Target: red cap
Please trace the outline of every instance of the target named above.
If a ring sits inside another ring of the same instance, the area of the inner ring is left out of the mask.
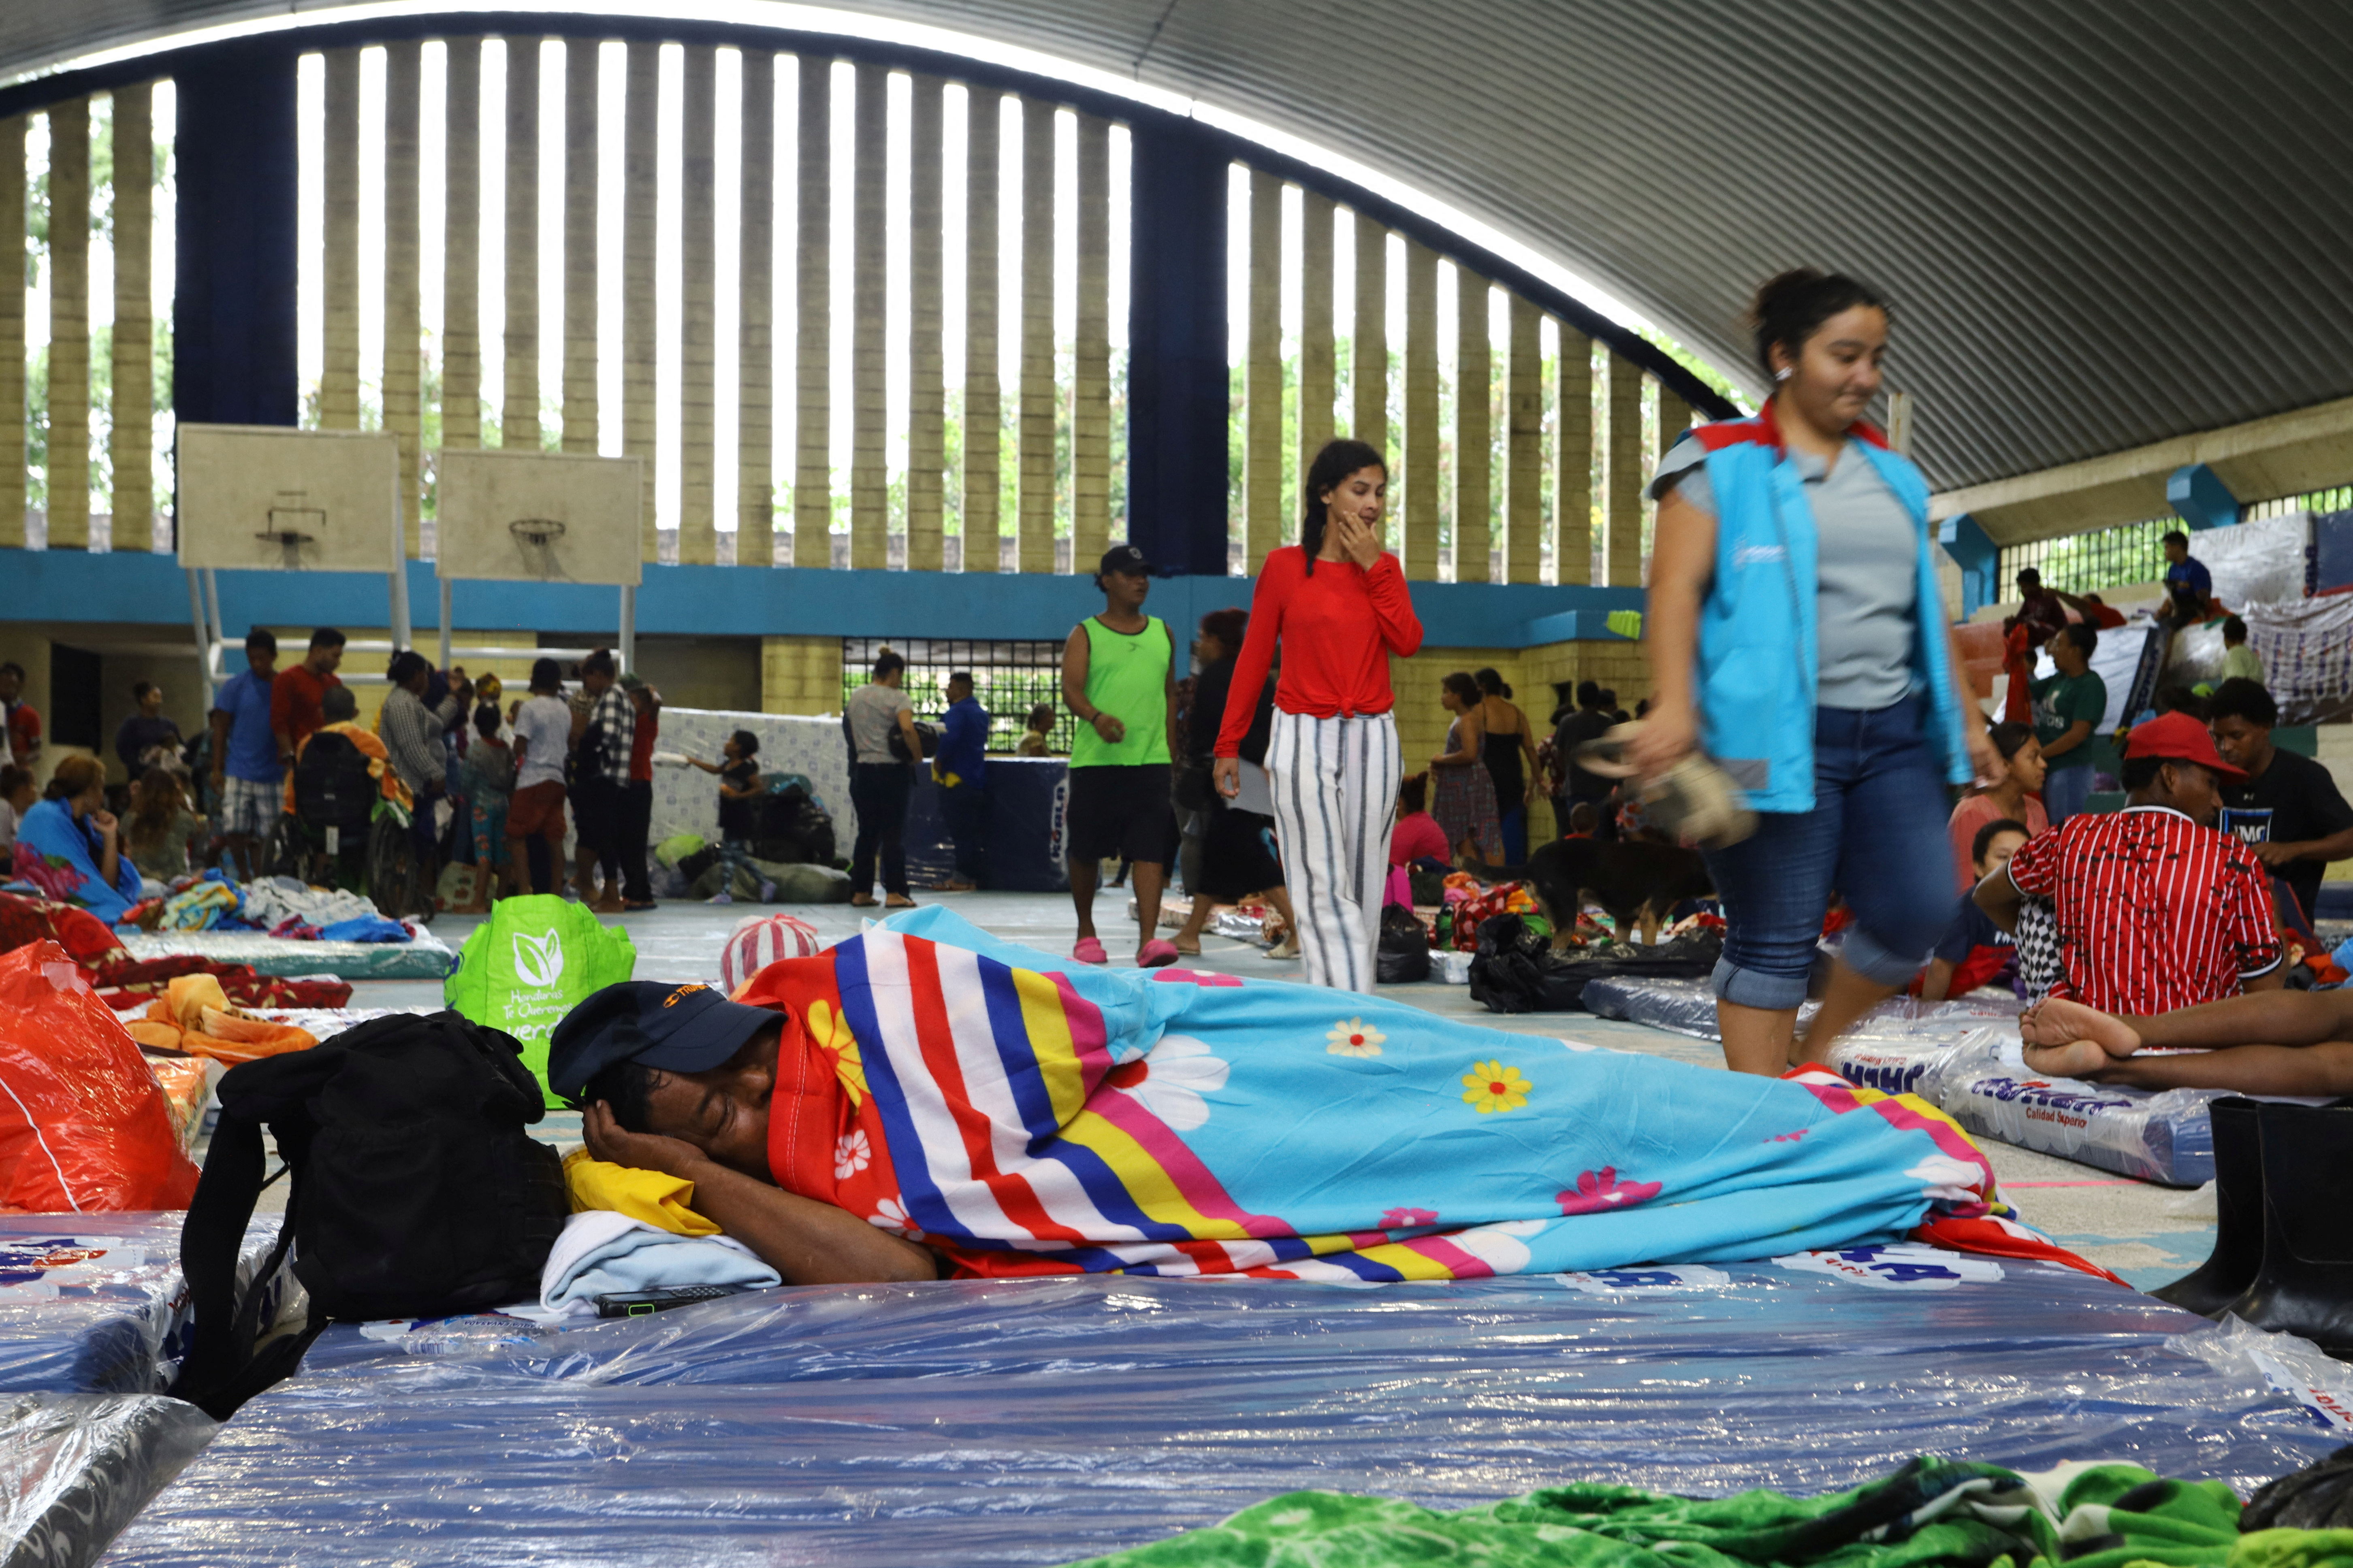
[[[2185,713],[2170,712],[2132,728],[2124,752],[2126,759],[2150,758],[2192,763],[2206,768],[2229,783],[2244,783],[2246,773],[2222,760],[2206,726]]]

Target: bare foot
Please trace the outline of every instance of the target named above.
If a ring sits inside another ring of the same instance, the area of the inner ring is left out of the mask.
[[[2029,1044],[2022,1052],[2026,1066],[2037,1075],[2047,1078],[2093,1079],[2110,1067],[2115,1059],[2099,1044],[2088,1039],[2081,1039],[2053,1047]]]
[[[2060,1047],[2084,1041],[2094,1043],[2110,1058],[2127,1058],[2139,1049],[2142,1043],[2137,1034],[2120,1018],[2092,1008],[2079,1002],[2050,996],[2020,1018],[2022,1042],[2031,1047]]]
[[[886,902],[886,907],[892,910],[904,910],[917,907],[915,901],[910,896],[893,894],[890,896]]]
[[[600,914],[619,914],[627,911],[627,905],[617,898],[601,899],[588,906],[592,911]]]

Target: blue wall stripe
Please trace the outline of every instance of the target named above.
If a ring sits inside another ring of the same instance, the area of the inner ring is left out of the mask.
[[[724,637],[770,635],[1057,640],[1103,603],[1089,576],[867,571],[649,564],[638,597],[639,633]],[[0,550],[0,620],[185,626],[185,576],[169,553]],[[1513,648],[1565,641],[1615,639],[1602,623],[1610,610],[1641,608],[1641,589],[1419,582],[1410,587],[1429,647]],[[388,619],[386,578],[366,574],[220,572],[223,625],[233,639],[252,624],[384,626]],[[467,582],[454,585],[453,617],[459,629],[608,635],[617,631],[618,591],[575,584]],[[1211,609],[1249,605],[1252,582],[1245,577],[1187,576],[1155,580],[1147,608],[1181,629]],[[430,563],[411,562],[406,566],[416,638],[429,646],[438,588]]]

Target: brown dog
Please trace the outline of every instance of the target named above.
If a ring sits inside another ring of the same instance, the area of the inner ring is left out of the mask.
[[[1554,929],[1553,946],[1565,947],[1588,897],[1610,916],[1617,939],[1622,942],[1639,921],[1646,945],[1656,942],[1660,922],[1677,903],[1689,899],[1713,896],[1715,889],[1701,855],[1680,847],[1641,839],[1608,842],[1587,837],[1547,842],[1535,849],[1524,868],[1492,868],[1466,860],[1463,868],[1485,880],[1524,880]]]

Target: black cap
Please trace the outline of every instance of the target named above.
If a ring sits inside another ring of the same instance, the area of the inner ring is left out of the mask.
[[[781,1016],[770,1010],[731,1002],[721,990],[708,984],[626,982],[600,989],[572,1010],[554,1028],[550,1038],[547,1081],[555,1093],[575,1100],[604,1068],[629,1059],[667,1071],[696,1072],[724,1065],[759,1029],[777,1024]]]
[[[1149,575],[1151,569],[1145,553],[1134,544],[1124,543],[1111,547],[1102,557],[1098,569],[1098,575],[1116,573]]]

